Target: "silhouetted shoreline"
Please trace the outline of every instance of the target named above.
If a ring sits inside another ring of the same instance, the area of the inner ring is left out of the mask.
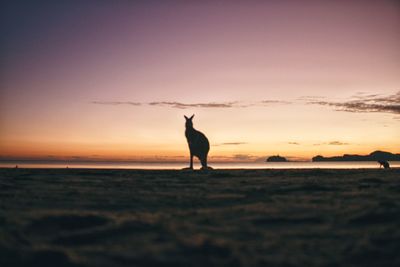
[[[0,161],[0,168],[15,168],[16,164],[21,169],[25,168],[60,169],[70,168],[77,169],[119,169],[136,170],[140,169],[155,170],[180,170],[188,166],[186,162],[103,162],[80,162],[76,161],[72,162],[58,161]],[[269,162],[261,161],[262,162],[211,162],[210,166],[218,170],[231,169],[364,169],[362,168],[372,169],[379,168],[379,164],[375,161],[323,161],[319,162],[305,161]],[[394,168],[400,168],[400,161],[390,161],[390,165]],[[194,167],[198,170],[201,166],[196,160]]]
[[[375,151],[367,155],[357,155],[345,154],[342,156],[324,157],[320,155],[313,157],[312,160],[313,162],[326,161],[377,161],[381,160],[388,161],[400,161],[400,154],[394,154],[389,152],[379,151]]]

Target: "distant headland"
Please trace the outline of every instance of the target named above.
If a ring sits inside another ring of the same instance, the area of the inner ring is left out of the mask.
[[[328,161],[376,161],[380,160],[391,161],[400,161],[400,154],[394,154],[389,152],[379,151],[375,151],[367,155],[359,155],[355,154],[353,155],[349,154],[345,154],[342,156],[324,157],[320,155],[313,157],[312,160],[313,162]]]
[[[278,155],[276,156],[271,156],[266,159],[266,162],[287,162],[287,159]]]

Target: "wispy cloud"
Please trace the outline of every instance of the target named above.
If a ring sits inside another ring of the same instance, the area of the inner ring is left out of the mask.
[[[297,100],[302,101],[314,101],[324,99],[326,98],[322,96],[309,95],[305,95],[307,96],[302,96],[298,98],[297,99]]]
[[[188,103],[174,102],[162,101],[160,102],[153,102],[147,103],[148,105],[153,106],[158,106],[176,108],[180,109],[197,108],[225,108],[242,107],[237,101],[233,102],[222,102],[198,103],[194,103],[190,104]]]
[[[326,144],[330,145],[334,145],[336,146],[345,145],[349,145],[349,143],[338,141],[332,141]]]
[[[336,141],[329,141],[331,142],[318,143],[312,144],[315,146],[328,145],[333,146],[337,146],[348,145],[350,144],[346,142]]]
[[[233,156],[232,154],[232,159],[235,160],[246,161],[255,160],[257,157],[254,156],[249,154],[234,154]]]
[[[90,103],[94,104],[105,105],[115,105],[113,106],[120,105],[128,105],[139,106],[143,104],[138,102],[124,101],[93,101]]]
[[[235,146],[249,144],[246,142],[226,142],[224,143],[219,143],[212,145],[215,146]]]
[[[359,93],[354,96],[350,100],[346,101],[338,102],[332,101],[312,100],[306,100],[308,104],[320,105],[333,107],[336,111],[355,112],[370,112],[389,113],[400,114],[400,91],[392,95],[388,95],[370,94]]]
[[[246,142],[225,142],[227,143],[222,143],[222,145],[238,145],[249,144]]]
[[[140,106],[144,105],[160,107],[166,107],[179,109],[200,108],[241,108],[258,107],[262,107],[279,104],[292,104],[288,101],[274,100],[261,100],[263,101],[251,102],[238,101],[220,102],[193,103],[186,103],[174,101],[162,101],[144,102],[122,101],[91,101],[92,104],[107,105],[114,105],[112,106],[125,105]]]
[[[277,100],[265,100],[258,102],[262,104],[268,104],[266,105],[273,104],[291,104],[293,103],[289,101]]]
[[[288,144],[293,145],[300,145],[300,143],[296,142],[288,142]]]

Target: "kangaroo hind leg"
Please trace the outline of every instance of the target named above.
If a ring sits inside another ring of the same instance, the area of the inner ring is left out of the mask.
[[[207,165],[207,156],[204,157],[200,159],[202,167],[201,169],[204,170],[208,170],[213,168]]]

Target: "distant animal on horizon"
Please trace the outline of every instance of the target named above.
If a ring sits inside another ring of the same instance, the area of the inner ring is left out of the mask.
[[[390,167],[389,163],[387,162],[389,161],[380,160],[376,161],[380,164],[380,168],[383,167],[386,169],[389,169]]]
[[[189,118],[184,116],[186,120],[185,127],[186,127],[185,134],[188,144],[190,152],[190,164],[189,169],[193,169],[193,157],[196,156],[200,161],[202,166],[201,170],[211,169],[211,167],[207,166],[207,158],[209,151],[210,147],[209,142],[206,136],[201,132],[195,129],[194,130],[192,119],[193,121],[194,114]]]

